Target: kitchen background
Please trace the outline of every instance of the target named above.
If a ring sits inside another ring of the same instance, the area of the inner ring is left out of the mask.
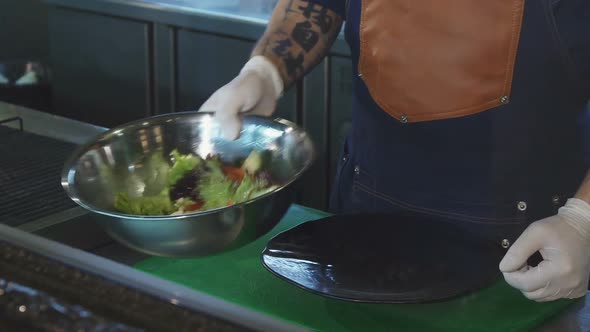
[[[17,104],[97,125],[111,127],[146,116],[179,111],[195,110],[217,89],[234,77],[247,59],[256,41],[261,35],[277,0],[18,0],[0,0],[0,74],[0,100]],[[341,34],[327,59],[284,96],[275,114],[302,125],[314,139],[319,157],[301,183],[298,202],[316,208],[327,209],[329,190],[336,168],[339,150],[350,124],[351,68],[348,48]]]

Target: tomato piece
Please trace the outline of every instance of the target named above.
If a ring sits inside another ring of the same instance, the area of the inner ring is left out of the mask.
[[[232,181],[236,182],[240,182],[244,179],[245,174],[244,170],[240,168],[232,166],[224,165],[222,168],[223,172],[226,177]]]
[[[185,206],[185,211],[195,211],[200,209],[204,204],[204,202],[202,201],[198,201],[193,204],[189,205],[186,208]]]

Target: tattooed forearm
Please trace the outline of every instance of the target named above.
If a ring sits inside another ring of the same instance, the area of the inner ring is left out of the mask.
[[[332,25],[334,15],[329,15],[327,8],[319,5],[317,5],[311,2],[307,2],[304,6],[299,6],[298,8],[306,19],[311,19],[314,24],[318,25],[323,33],[328,33]]]
[[[309,21],[303,22],[297,22],[291,34],[291,38],[301,47],[302,47],[305,52],[310,52],[312,48],[316,45],[319,39],[319,33],[313,30],[312,25]]]
[[[288,0],[288,2],[286,6],[287,9],[284,12],[284,16],[283,21],[287,21],[288,17],[288,16],[291,12],[295,12],[290,8],[294,8],[293,7],[292,5],[294,0]],[[281,5],[279,4],[278,3],[277,8]]]
[[[264,40],[266,41],[263,41],[261,45],[262,51],[264,53],[266,52],[270,43],[270,41],[268,40]]]
[[[280,0],[275,9],[265,33],[254,50],[253,55],[263,55],[269,58],[278,67],[284,82],[286,89],[319,63],[327,53],[338,34],[342,23],[341,17],[322,5],[302,0]]]

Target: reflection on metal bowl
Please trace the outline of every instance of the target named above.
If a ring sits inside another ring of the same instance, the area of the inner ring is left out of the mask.
[[[255,116],[245,117],[240,137],[234,141],[223,140],[219,126],[212,114],[203,112],[182,112],[157,116],[129,123],[103,133],[93,141],[77,149],[66,163],[62,173],[62,186],[73,201],[90,211],[98,223],[116,240],[132,248],[148,254],[173,257],[188,257],[210,255],[237,248],[258,238],[274,227],[294,200],[294,184],[311,165],[315,157],[313,143],[305,132],[292,123],[281,119],[273,120]],[[122,214],[114,209],[115,193],[123,191],[135,196],[144,195],[146,190],[157,191],[165,187],[165,183],[158,179],[149,161],[155,154],[167,158],[174,148],[183,153],[193,153],[205,158],[210,154],[219,156],[222,161],[230,162],[238,158],[244,158],[254,149],[267,151],[269,170],[280,185],[277,189],[245,202],[221,208],[179,215],[147,216]]]

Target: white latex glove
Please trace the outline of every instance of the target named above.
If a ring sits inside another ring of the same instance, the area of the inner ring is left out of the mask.
[[[280,98],[283,91],[283,82],[277,68],[269,60],[262,56],[255,56],[248,61],[244,66],[237,77],[230,82],[213,93],[207,101],[200,107],[199,111],[215,112],[215,118],[220,124],[224,136],[228,139],[236,139],[239,135],[242,126],[241,115],[245,113],[258,115],[269,116],[274,112],[277,100]]]
[[[500,264],[500,268],[507,283],[521,291],[527,298],[540,302],[551,301],[563,298],[576,298],[584,296],[587,291],[590,272],[590,205],[582,200],[573,198],[568,200],[565,206],[559,209],[558,214],[532,223],[514,243],[508,251]],[[544,259],[537,267],[529,267],[526,260],[538,250]]]

